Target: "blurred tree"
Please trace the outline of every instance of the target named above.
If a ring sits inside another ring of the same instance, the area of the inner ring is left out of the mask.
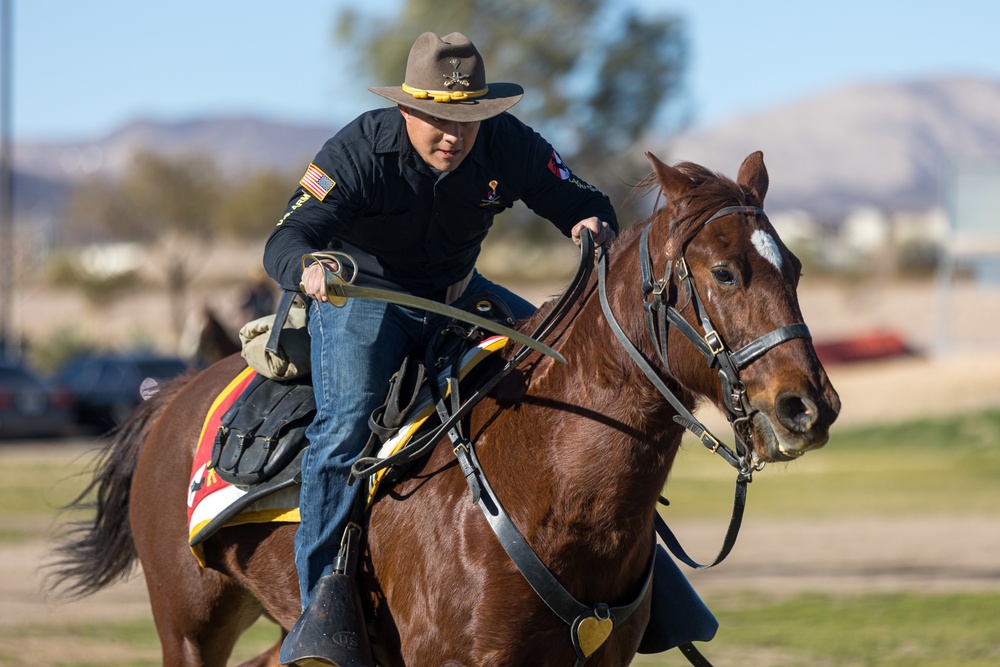
[[[637,176],[649,172],[641,151],[635,145],[657,120],[659,133],[672,130],[662,123],[683,123],[683,113],[675,114],[676,121],[664,121],[668,107],[677,105],[688,53],[682,20],[672,16],[643,17],[611,0],[509,0],[500,3],[483,0],[405,0],[391,18],[350,7],[337,16],[336,39],[352,46],[359,65],[374,86],[401,83],[409,48],[417,35],[430,30],[442,36],[455,30],[472,38],[486,62],[488,80],[518,82],[527,92],[513,113],[551,140],[575,170],[609,194],[617,207],[622,205]]]
[[[228,184],[218,198],[217,218],[215,226],[219,232],[225,235],[246,240],[260,238],[261,247],[282,214],[300,175],[286,174],[275,171],[261,171],[256,173],[248,174],[237,182]]]
[[[177,336],[182,331],[186,314],[186,295],[195,270],[214,234],[213,220],[218,210],[221,187],[214,164],[208,157],[193,155],[169,157],[149,152],[139,152],[134,155],[122,176],[113,180],[106,177],[92,180],[75,189],[70,199],[69,214],[74,224],[97,233],[104,232],[113,240],[138,241],[158,248],[171,305],[171,324]]]
[[[278,219],[292,190],[295,178],[273,171],[252,172],[235,179],[222,180],[221,171],[209,156],[191,154],[171,156],[149,152],[139,152],[134,155],[122,175],[94,177],[73,191],[70,201],[68,227],[72,228],[75,236],[101,241],[133,241],[146,245],[153,256],[161,258],[161,267],[171,302],[171,324],[179,337],[186,318],[187,291],[198,269],[206,261],[211,242],[220,236],[249,240],[260,239],[261,246]],[[101,275],[82,281],[81,266],[60,266],[63,276],[74,276],[78,288],[98,293],[98,302],[105,302],[115,291],[136,285],[136,275]]]

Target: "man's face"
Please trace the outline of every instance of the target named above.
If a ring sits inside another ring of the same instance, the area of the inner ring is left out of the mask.
[[[441,119],[410,108],[400,106],[400,110],[404,117],[410,142],[419,155],[429,166],[444,172],[453,171],[459,166],[472,149],[478,133],[481,121],[461,122]]]

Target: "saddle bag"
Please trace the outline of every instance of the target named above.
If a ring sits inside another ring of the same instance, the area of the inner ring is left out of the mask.
[[[315,416],[316,408],[313,390],[308,377],[303,380],[274,381],[258,373],[240,396],[224,414],[214,442],[211,466],[222,479],[235,485],[253,485],[267,479],[280,470],[307,445],[305,430]]]

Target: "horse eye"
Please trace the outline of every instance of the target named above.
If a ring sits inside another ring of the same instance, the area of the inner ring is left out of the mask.
[[[737,284],[737,278],[733,271],[724,267],[716,267],[710,270],[717,283],[729,286]]]

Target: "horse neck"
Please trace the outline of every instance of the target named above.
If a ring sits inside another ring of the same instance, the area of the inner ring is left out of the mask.
[[[596,282],[591,284],[573,317],[556,336],[555,344],[568,361],[567,365],[544,361],[532,376],[527,401],[555,407],[559,412],[541,427],[550,431],[543,455],[552,475],[559,479],[558,490],[568,510],[574,506],[588,515],[584,522],[596,524],[596,533],[608,536],[609,542],[647,539],[650,534],[652,515],[679,446],[683,429],[671,420],[675,413],[617,341],[601,309]],[[645,330],[636,243],[618,247],[608,269],[608,297],[617,320],[648,360],[655,357]]]

